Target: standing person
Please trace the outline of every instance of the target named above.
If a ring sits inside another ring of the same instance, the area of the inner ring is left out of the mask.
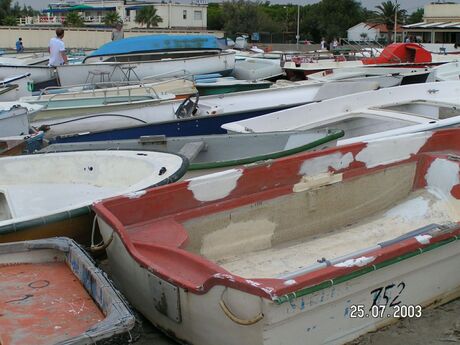
[[[16,43],[16,52],[19,53],[23,52],[24,50],[23,41],[22,43],[22,38],[20,37]]]
[[[320,44],[321,46],[321,50],[326,50],[327,48],[327,43],[324,37],[323,37]]]
[[[124,38],[124,35],[123,26],[121,22],[119,22],[114,26],[116,27],[112,30],[111,39],[113,41],[115,41],[120,40]]]
[[[64,29],[58,28],[56,31],[56,37],[51,38],[49,43],[48,50],[50,54],[49,63],[48,65],[51,67],[62,65],[67,63],[68,59],[66,54],[65,45],[63,41],[64,33]]]
[[[338,48],[338,42],[337,38],[334,38],[332,43],[332,47],[334,50]]]

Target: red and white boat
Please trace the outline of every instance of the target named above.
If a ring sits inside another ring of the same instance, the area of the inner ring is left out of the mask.
[[[212,345],[267,344],[343,344],[365,333],[397,321],[399,317],[419,317],[422,307],[446,302],[460,296],[460,211],[460,129],[427,132],[358,143],[251,165],[153,189],[135,198],[117,197],[93,204],[107,249],[112,275],[132,304],[153,323],[170,335],[188,344]]]
[[[378,57],[367,57],[351,61],[347,61],[346,56],[338,55],[333,59],[317,60],[313,58],[292,55],[287,59],[281,60],[281,65],[289,77],[293,77],[304,78],[310,74],[319,72],[347,67],[406,67],[411,68],[420,67],[418,68],[437,65],[458,60],[458,57],[451,55],[444,55],[432,53],[428,51],[420,45],[416,43],[394,43],[385,47],[381,52]]]

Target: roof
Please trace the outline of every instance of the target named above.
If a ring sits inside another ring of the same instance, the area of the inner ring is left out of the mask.
[[[200,49],[220,49],[216,36],[210,35],[169,35],[163,34],[159,35],[137,36],[107,43],[89,55],[91,57],[99,56],[118,55],[157,51],[191,50]]]
[[[365,25],[371,28],[373,28],[377,30],[381,33],[384,33],[388,32],[387,25],[385,24],[370,22],[366,22]],[[402,26],[398,24],[397,27],[397,32],[403,32],[403,28]],[[394,30],[395,29],[390,30],[393,32]]]
[[[426,30],[435,29],[460,29],[460,21],[445,21],[441,22],[422,22],[406,25],[403,26],[404,29],[428,29]]]

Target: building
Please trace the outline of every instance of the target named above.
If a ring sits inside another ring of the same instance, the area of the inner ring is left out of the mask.
[[[368,22],[366,23],[362,22],[352,27],[347,30],[347,37],[348,41],[352,42],[375,41],[382,42],[386,42],[388,38],[388,30],[385,24],[374,23]],[[397,28],[396,39],[400,42],[403,36],[403,31],[402,27],[398,25]],[[393,36],[393,29],[392,32],[392,38]]]
[[[167,2],[129,1],[113,0],[83,0],[78,2],[72,1],[68,1],[50,4],[48,8],[43,10],[40,16],[36,17],[29,17],[20,19],[19,25],[61,25],[65,20],[66,15],[71,12],[77,12],[84,20],[85,26],[99,27],[104,26],[104,17],[109,13],[114,12],[118,13],[126,28],[143,27],[135,22],[136,14],[139,10],[146,6],[153,6],[157,9],[157,14],[162,18],[162,22],[158,24],[158,28],[166,29],[206,29],[207,25],[207,0],[201,0],[193,1],[189,4]]]
[[[408,25],[404,25],[403,27],[407,35],[416,36],[417,40],[423,43],[441,43],[460,44],[460,4],[456,3],[431,3],[424,6],[424,15],[423,22]]]

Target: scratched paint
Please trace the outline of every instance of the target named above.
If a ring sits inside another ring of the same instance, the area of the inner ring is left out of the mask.
[[[20,345],[29,344],[40,345],[57,343],[81,334],[93,327],[105,317],[65,263],[61,262],[30,264],[20,264],[4,266],[0,266],[0,304],[2,308],[0,319],[0,344],[5,345]]]
[[[459,167],[458,162],[454,162],[446,159],[436,158],[431,164],[425,176],[425,178],[427,185],[427,190],[431,193],[439,197],[443,198],[450,197],[452,188],[460,183],[459,176]]]
[[[407,159],[411,157],[411,155],[416,154],[425,143],[431,137],[432,133],[419,133],[415,134],[411,134],[389,139],[388,138],[380,139],[368,142],[366,147],[357,154],[355,158],[358,161],[364,162],[367,168],[375,167],[381,165],[388,164]]]
[[[226,197],[236,188],[238,179],[242,176],[242,169],[231,169],[225,171],[193,178],[189,180],[188,189],[193,192],[195,199],[202,201],[212,201],[221,199]]]
[[[353,160],[353,154],[349,152],[344,155],[340,152],[335,152],[335,153],[314,158],[307,160],[301,165],[300,170],[300,175],[313,176],[322,173],[328,172],[330,167],[336,170],[344,169],[348,167]]]

